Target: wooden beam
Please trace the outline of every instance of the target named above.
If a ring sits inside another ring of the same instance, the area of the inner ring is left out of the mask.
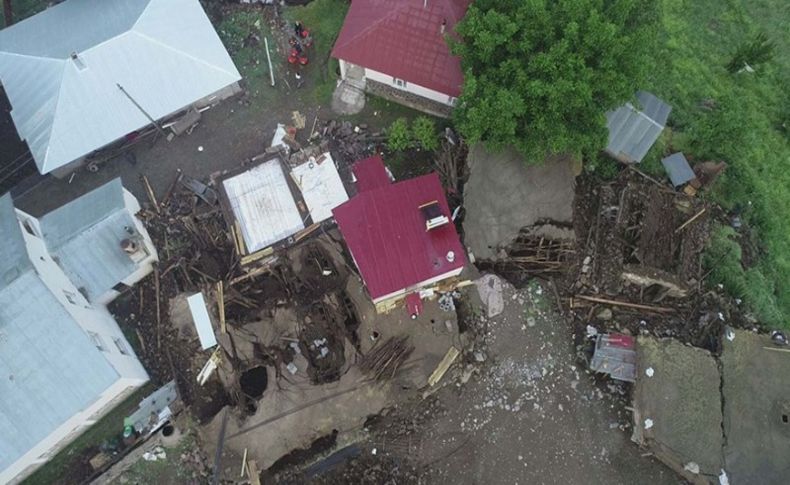
[[[597,303],[619,306],[657,312],[669,312],[673,311],[671,308],[647,305],[637,304],[613,300],[597,297],[582,295],[576,295],[575,298]]]
[[[260,476],[260,472],[257,467],[257,464],[255,460],[250,460],[247,462],[248,468],[248,472],[250,481],[252,485],[261,485]]]
[[[154,192],[146,175],[141,175],[142,180],[145,187],[150,202],[154,208],[157,214],[161,214],[161,210],[156,198]]]
[[[263,258],[272,254],[273,252],[273,247],[267,247],[256,252],[243,257],[240,262],[243,266],[259,260]]]
[[[451,346],[440,363],[428,379],[428,384],[432,387],[440,381],[454,361],[460,353],[458,349],[454,346]]]
[[[679,232],[693,222],[703,214],[706,212],[706,208],[704,208],[689,219],[675,230],[674,232],[677,233]]]
[[[216,289],[219,317],[220,319],[221,331],[223,334],[227,333],[225,314],[224,293],[223,283],[221,280],[216,283],[217,291]]]

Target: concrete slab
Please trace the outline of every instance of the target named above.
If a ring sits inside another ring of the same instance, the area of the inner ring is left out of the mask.
[[[332,97],[332,111],[339,115],[351,115],[359,113],[364,109],[366,100],[365,97],[365,91],[358,86],[346,81],[341,81],[336,88]]]
[[[477,259],[490,259],[495,257],[498,248],[511,242],[521,229],[543,220],[570,222],[572,218],[574,194],[574,179],[571,159],[552,160],[539,165],[529,165],[513,148],[497,153],[488,152],[480,143],[470,148],[468,159],[471,175],[464,189],[464,205],[467,213],[464,220],[465,240]]]

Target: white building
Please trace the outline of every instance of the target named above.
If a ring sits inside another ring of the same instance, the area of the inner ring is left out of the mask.
[[[136,199],[121,186],[119,178],[40,218],[35,218],[14,208],[10,195],[0,197],[0,483],[17,483],[73,439],[147,380],[148,376],[105,304],[115,296],[122,285],[132,285],[152,270],[157,254],[146,231],[134,214],[140,210]]]
[[[447,41],[457,23],[466,13],[470,0],[401,0],[394,2],[387,0],[354,0],[351,5],[331,55],[339,60],[342,80],[361,89],[437,116],[449,116],[461,92],[463,77],[460,59],[452,54]]]

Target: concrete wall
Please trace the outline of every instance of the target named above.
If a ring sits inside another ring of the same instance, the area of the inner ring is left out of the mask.
[[[455,98],[443,93],[427,88],[418,85],[407,81],[405,87],[399,86],[395,83],[393,76],[378,72],[371,69],[365,68],[365,77],[393,87],[431,100],[449,106],[454,106],[455,102]]]

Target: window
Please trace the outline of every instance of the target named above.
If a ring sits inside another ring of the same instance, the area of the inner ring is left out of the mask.
[[[400,79],[396,78],[393,77],[393,84],[397,86],[397,87],[406,88],[407,84],[405,80]]]
[[[106,349],[101,338],[99,334],[95,333],[96,332],[87,331],[88,334],[91,339],[96,347],[101,351],[106,351]]]
[[[123,355],[129,355],[125,342],[120,338],[115,337],[113,340],[120,353]]]
[[[62,290],[66,298],[69,302],[70,303],[74,305],[77,305],[77,299],[76,294],[73,293],[66,290]]]

